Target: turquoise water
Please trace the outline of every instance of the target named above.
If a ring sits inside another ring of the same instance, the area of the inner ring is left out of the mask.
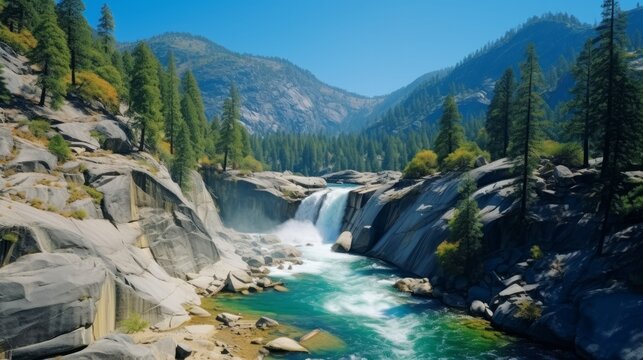
[[[293,359],[558,359],[573,358],[567,353],[551,351],[489,329],[489,323],[444,308],[437,301],[413,297],[396,291],[391,285],[404,275],[382,262],[358,256],[330,252],[331,240],[337,236],[345,202],[346,189],[334,189],[327,195],[306,201],[296,219],[288,222],[274,231],[285,241],[300,247],[303,253],[304,263],[289,270],[272,269],[271,278],[285,282],[290,291],[285,293],[270,291],[249,296],[229,296],[216,298],[216,304],[247,314],[265,315],[297,328],[283,334],[296,338],[313,329],[322,329],[327,336],[320,336],[321,342],[303,343],[311,349],[311,354],[293,354],[273,355],[274,358]],[[320,211],[313,211],[312,207],[319,207]]]

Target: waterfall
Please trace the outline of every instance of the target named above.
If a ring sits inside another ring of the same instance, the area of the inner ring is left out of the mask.
[[[341,188],[332,188],[330,192],[325,196],[322,204],[315,224],[321,233],[325,242],[334,242],[339,235],[342,229],[342,225],[349,193],[353,189],[349,187],[343,187]]]
[[[295,220],[304,221],[309,221],[314,224],[317,220],[321,206],[325,198],[329,191],[318,191],[304,199],[298,208],[295,216]]]

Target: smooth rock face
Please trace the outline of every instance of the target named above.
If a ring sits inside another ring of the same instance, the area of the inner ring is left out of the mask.
[[[377,173],[363,172],[359,172],[352,170],[346,170],[324,175],[323,178],[330,183],[342,183],[362,185],[378,184],[382,184],[399,180],[402,176],[401,172],[393,171],[385,171]]]
[[[57,160],[56,156],[47,151],[22,142],[19,146],[20,150],[17,157],[8,163],[8,167],[23,172],[47,172],[53,170],[57,164]]]
[[[13,137],[10,129],[6,128],[0,128],[0,159],[5,159],[11,156],[14,145]]]
[[[11,343],[14,349],[46,341],[67,334],[94,323],[97,307],[96,303],[101,297],[101,289],[108,273],[101,261],[96,258],[82,259],[74,254],[51,254],[39,253],[21,257],[15,262],[0,269],[0,335],[7,345]],[[73,350],[88,344],[92,341],[91,331],[89,336],[72,337],[77,343],[69,342],[69,338],[62,338],[55,343],[45,344],[17,351],[23,357],[52,356],[61,352]],[[104,320],[108,322],[107,330],[114,330],[114,318]],[[47,321],[43,327],[43,314],[48,314],[47,318],[57,318],[56,322]]]
[[[269,342],[264,346],[271,351],[292,352],[306,352],[306,353],[310,352],[296,341],[292,339],[285,337],[280,337]]]
[[[240,316],[228,313],[221,313],[217,315],[216,320],[222,322],[228,326],[230,326],[235,323],[239,321],[242,317]]]
[[[63,357],[66,360],[109,360],[113,359],[142,360],[158,360],[151,348],[141,345],[134,344],[133,340],[128,336],[124,334],[112,334],[95,342],[83,350]]]
[[[349,231],[345,231],[340,234],[335,243],[332,247],[331,250],[337,252],[349,252],[351,248],[352,240],[352,235]]]

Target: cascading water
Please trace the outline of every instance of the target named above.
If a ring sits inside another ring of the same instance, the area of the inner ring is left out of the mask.
[[[394,269],[379,261],[363,257],[332,252],[330,248],[340,231],[350,187],[333,187],[313,194],[303,201],[295,217],[273,231],[283,241],[296,246],[302,251],[304,264],[293,266],[292,270],[272,268],[271,277],[286,283],[290,291],[286,293],[268,292],[252,297],[223,298],[217,301],[239,312],[273,316],[279,321],[303,330],[295,338],[312,329],[320,328],[341,339],[345,345],[334,343],[333,347],[310,348],[315,359],[552,359],[565,358],[564,354],[547,353],[537,347],[485,329],[489,324],[448,311],[432,300],[412,297],[395,291],[392,286],[401,275]],[[278,358],[297,359],[310,359],[310,354],[284,354]]]

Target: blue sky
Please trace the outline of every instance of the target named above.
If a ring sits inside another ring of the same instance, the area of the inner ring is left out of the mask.
[[[600,0],[296,0],[86,0],[86,16],[92,25],[96,24],[102,4],[106,2],[112,9],[116,22],[116,35],[119,41],[133,41],[172,31],[187,32],[204,36],[233,51],[261,55],[282,57],[310,71],[326,83],[364,95],[383,95],[406,85],[424,73],[452,65],[471,52],[502,35],[531,16],[550,12],[567,12],[588,23],[600,21]],[[637,0],[621,0],[622,9],[631,9],[637,5]]]

